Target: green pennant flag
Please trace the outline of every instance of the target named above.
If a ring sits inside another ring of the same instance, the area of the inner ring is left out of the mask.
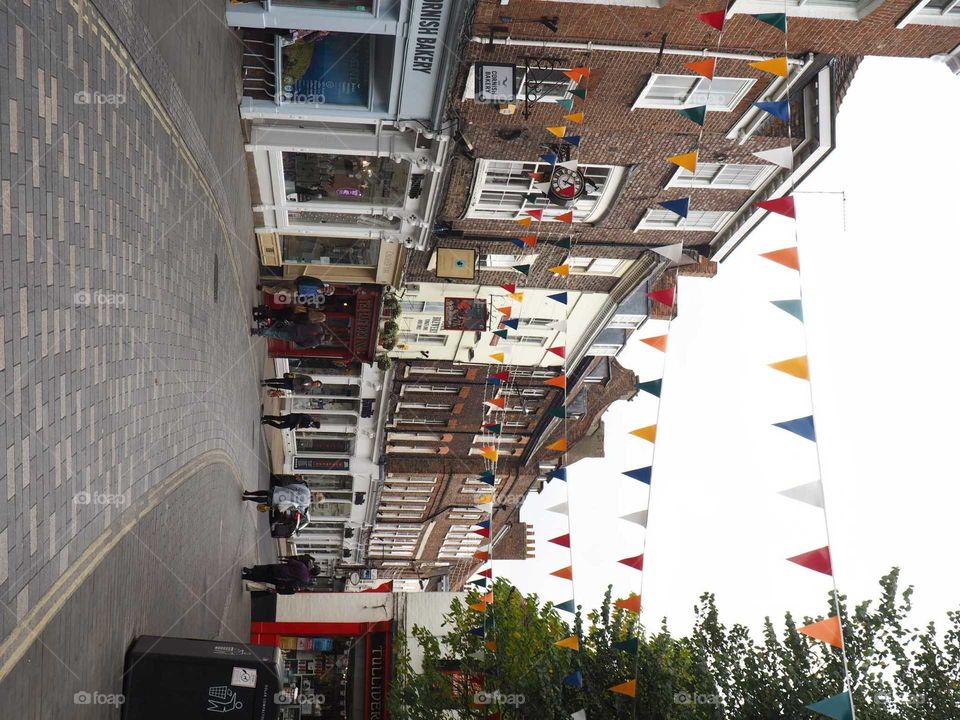
[[[764,13],[762,14],[754,14],[753,17],[758,20],[772,26],[785,33],[787,32],[787,17],[785,13]]]
[[[576,607],[575,603],[573,599],[554,605],[556,609],[571,613],[576,613]]]
[[[501,338],[506,339],[508,336],[508,330],[504,329],[502,330],[497,330],[493,331],[493,334],[496,335]]]
[[[584,88],[578,88],[580,87],[570,90],[571,94],[581,99],[585,99],[587,90]]]
[[[638,383],[635,386],[638,391],[643,391],[648,393],[657,397],[661,397],[662,379],[657,379],[650,381]]]
[[[480,578],[474,580],[468,581],[467,584],[470,584],[485,588],[486,588],[488,584],[488,580],[485,578]]]
[[[548,415],[562,419],[566,418],[566,409],[563,405],[550,410]]]
[[[529,275],[530,270],[531,266],[530,264],[523,264],[519,265],[512,266],[514,270],[521,273],[525,275]]]
[[[705,121],[706,107],[704,104],[703,106],[699,106],[678,110],[679,114],[701,126],[703,126]]]
[[[807,709],[834,720],[853,720],[853,716],[852,701],[849,692],[846,691],[839,694],[813,704],[805,706]]]
[[[555,240],[551,240],[547,242],[561,248],[568,249],[572,249],[572,240],[568,237]]]
[[[630,638],[630,639],[613,643],[611,647],[618,650],[625,652],[631,655],[637,655],[639,647],[639,642],[638,638]]]
[[[572,112],[573,106],[573,100],[568,98],[563,99],[556,99],[557,104],[561,106],[567,113]]]

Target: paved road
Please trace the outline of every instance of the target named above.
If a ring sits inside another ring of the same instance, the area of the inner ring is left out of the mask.
[[[0,431],[0,621],[0,707],[17,707],[18,717],[111,717],[111,708],[63,706],[77,690],[106,692],[120,683],[117,662],[135,633],[166,633],[243,638],[246,606],[230,568],[270,549],[251,510],[239,504],[239,485],[265,485],[265,453],[257,418],[260,400],[256,378],[263,361],[263,344],[250,344],[246,314],[254,295],[256,265],[236,103],[239,44],[222,22],[223,2],[91,0],[0,0]]]

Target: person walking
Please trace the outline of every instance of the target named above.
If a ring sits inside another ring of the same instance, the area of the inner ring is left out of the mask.
[[[321,323],[326,320],[326,314],[319,310],[302,305],[298,305],[275,308],[264,305],[253,307],[252,315],[255,322],[262,323],[273,320],[272,325],[280,323],[298,323],[302,324]]]
[[[292,560],[284,563],[280,563],[242,567],[241,579],[255,582],[273,584],[278,591],[285,590],[294,592],[308,588],[312,580],[310,569],[307,564],[299,560]]]
[[[292,282],[277,283],[267,286],[257,286],[258,290],[283,297],[289,297],[295,295],[297,300],[305,304],[319,305],[326,303],[327,298],[336,292],[336,287],[327,283],[320,279],[301,275]]]
[[[301,482],[303,479],[303,475],[297,474],[283,474],[271,473],[270,478],[271,485],[284,485],[297,482]]]
[[[273,378],[265,379],[260,385],[275,389],[286,390],[296,394],[308,394],[314,390],[319,390],[322,386],[322,381],[315,380],[309,375],[288,372],[281,378]]]
[[[276,339],[292,343],[302,348],[314,348],[333,343],[333,335],[322,326],[318,324],[307,324],[295,323],[291,324],[272,325],[268,327],[255,328],[251,329],[251,335]]]
[[[321,421],[306,413],[288,413],[283,415],[263,415],[261,419],[262,424],[271,426],[280,429],[288,429],[317,428],[321,427]]]
[[[269,504],[278,512],[282,513],[293,510],[303,513],[309,510],[313,500],[309,486],[300,482],[277,486],[268,490],[244,491],[241,499],[262,504]]]

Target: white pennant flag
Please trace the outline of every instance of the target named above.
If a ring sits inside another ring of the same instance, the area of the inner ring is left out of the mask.
[[[779,492],[780,495],[795,500],[823,509],[824,507],[824,499],[821,480],[816,481],[793,487]]]
[[[783,147],[752,153],[757,157],[787,169],[792,169],[794,165],[793,148],[789,145]]]
[[[669,260],[674,264],[678,264],[683,256],[683,242],[679,242],[674,244],[657,247],[650,247],[651,250]]]
[[[647,527],[648,510],[643,510],[623,516],[621,516],[621,519],[638,524],[644,527]]]
[[[540,183],[535,183],[532,185],[542,193],[547,193],[552,185],[548,182],[544,182]]]
[[[562,167],[568,169],[575,172],[578,168],[578,160],[569,160],[561,163],[557,163],[557,167]]]
[[[569,506],[568,503],[564,502],[548,508],[545,510],[552,512],[563,514],[568,514],[569,510]]]
[[[585,709],[582,709],[571,714],[572,720],[587,720],[587,717]]]

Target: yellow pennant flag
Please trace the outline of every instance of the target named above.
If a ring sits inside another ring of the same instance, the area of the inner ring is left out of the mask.
[[[571,636],[562,640],[561,640],[554,643],[555,646],[575,650],[579,650],[580,647],[578,638],[575,636]]]
[[[692,173],[696,172],[698,156],[698,151],[694,151],[689,153],[672,156],[667,160],[687,170]]]
[[[483,457],[492,461],[497,461],[498,457],[498,452],[494,446],[486,446],[481,449],[480,455]]]
[[[632,697],[636,697],[636,688],[637,680],[635,679],[619,684],[609,688],[610,691]]]
[[[469,609],[479,612],[486,612],[486,604],[482,602],[474,604],[468,604]]]
[[[630,434],[648,441],[652,443],[655,442],[657,427],[657,425],[652,425],[630,431]]]
[[[566,437],[559,440],[546,446],[545,445],[546,449],[553,450],[560,452],[566,452],[568,447]]]
[[[524,292],[514,292],[512,293],[508,293],[507,296],[513,299],[518,302],[523,302],[524,298]]]
[[[479,504],[491,503],[493,500],[493,495],[482,495],[477,500]]]
[[[782,77],[787,77],[788,73],[788,61],[787,57],[779,57],[766,60],[749,63],[751,67]]]
[[[498,362],[504,362],[505,358],[505,354],[502,352],[498,352],[496,353],[490,354],[490,358]]]
[[[532,223],[532,217],[523,217],[521,218],[516,218],[516,222],[521,225],[526,226],[530,226]]]
[[[804,355],[768,364],[769,367],[801,379],[809,380],[809,369],[807,356]]]
[[[558,266],[548,268],[549,271],[565,277],[569,277],[569,267],[566,263]]]
[[[563,126],[555,126],[553,127],[547,127],[546,130],[555,136],[559,138],[563,138],[566,134],[566,128]]]
[[[584,113],[581,111],[564,116],[564,119],[578,124],[582,123],[584,118]]]

